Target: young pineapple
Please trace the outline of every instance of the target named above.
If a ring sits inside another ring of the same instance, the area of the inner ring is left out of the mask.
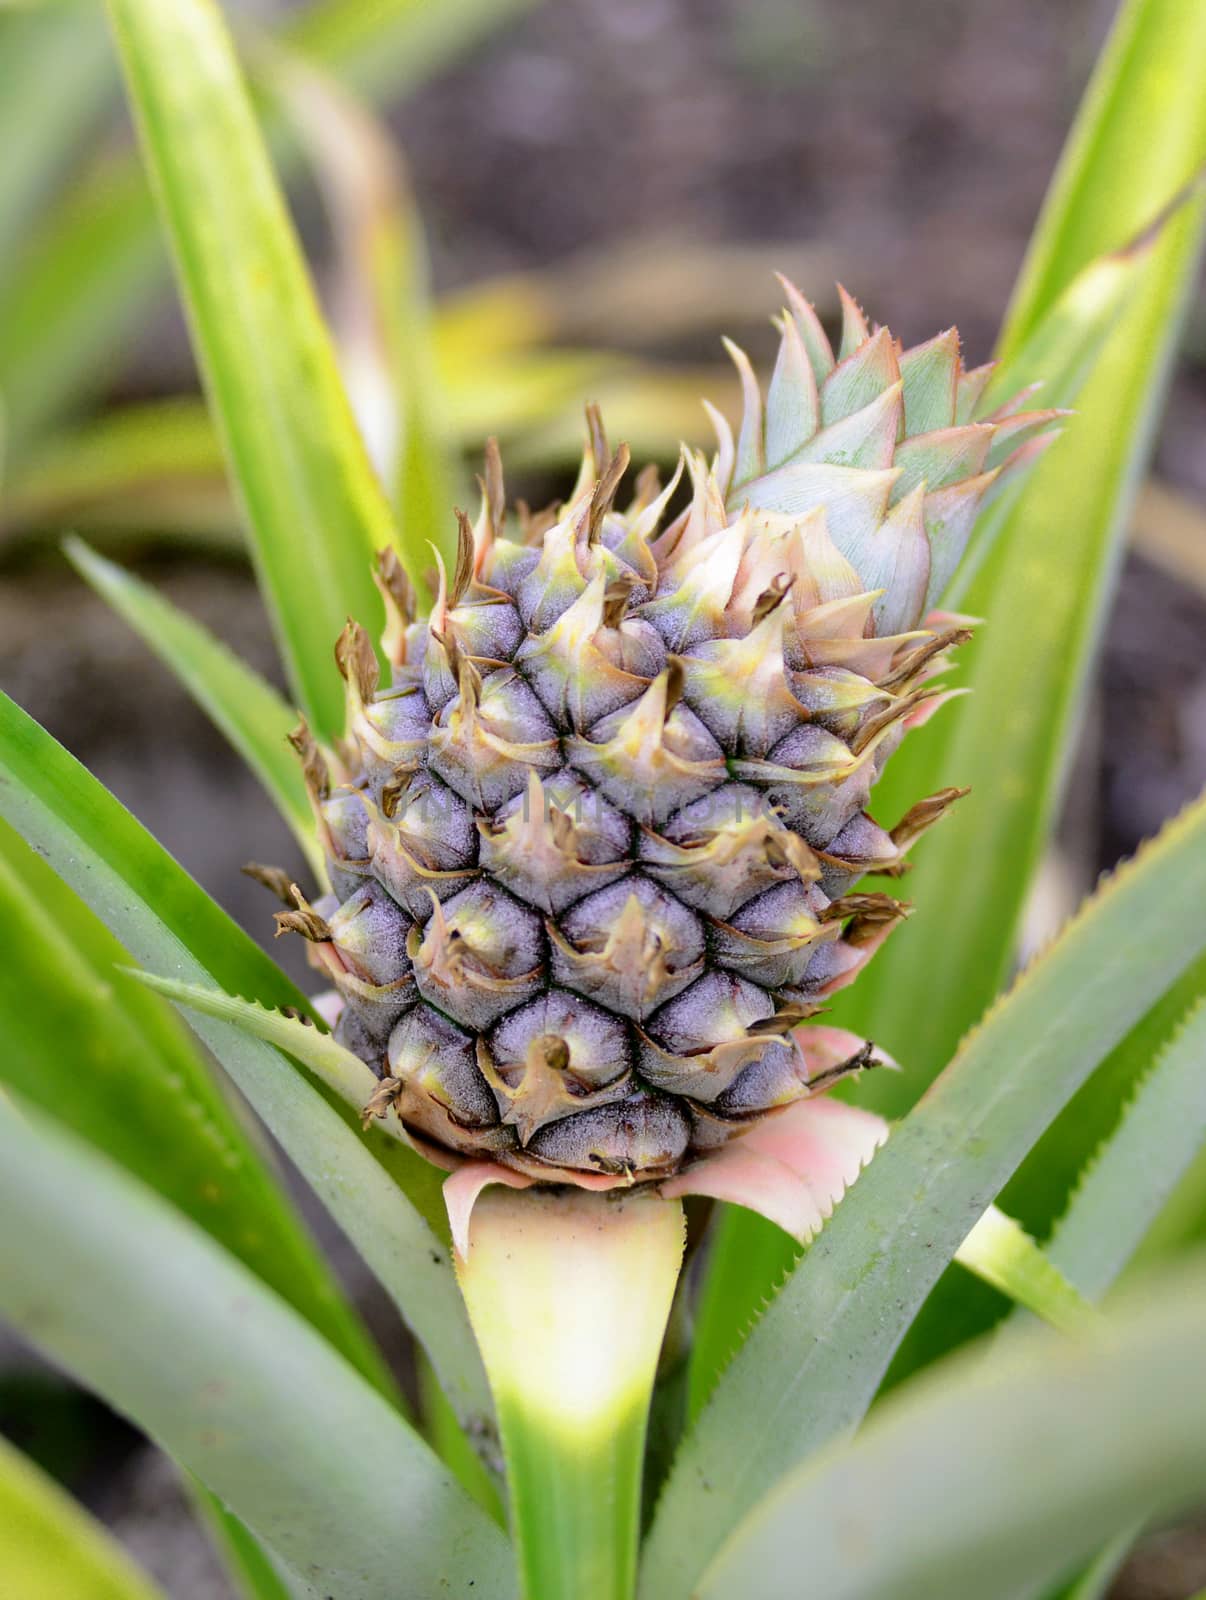
[[[507,525],[498,455],[491,451],[478,524],[461,519],[459,559],[428,620],[415,623],[409,587],[394,557],[380,563],[392,684],[383,690],[369,639],[351,623],[337,646],[350,714],[336,773],[304,728],[296,735],[328,859],[333,896],[312,909],[299,894],[279,923],[306,936],[343,1002],[336,1032],[383,1080],[371,1110],[394,1106],[417,1144],[445,1166],[483,1159],[538,1181],[661,1180],[868,1058],[834,1059],[829,1030],[801,1025],[863,965],[906,909],[888,894],[851,892],[864,873],[899,875],[905,850],[959,793],[930,796],[887,832],[866,811],[872,784],[900,737],[937,703],[932,678],[967,632],[957,621],[927,616],[959,562],[978,510],[1001,473],[1031,454],[1054,413],[1006,408],[974,421],[989,369],[964,372],[954,330],[906,352],[844,295],[842,340],[836,358],[811,306],[788,284],[780,350],[765,402],[744,353],[732,348],[745,396],[738,440],[719,417],[716,459],[685,453],[691,504],[663,529],[671,493],[646,469],[624,511],[616,507],[629,456],[609,452],[596,415],[579,482],[565,507]]]

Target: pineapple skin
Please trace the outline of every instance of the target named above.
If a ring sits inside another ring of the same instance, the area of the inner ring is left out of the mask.
[[[427,620],[414,621],[413,593],[395,556],[384,552],[376,576],[387,607],[388,688],[364,630],[350,622],[335,650],[349,699],[346,737],[336,751],[322,751],[304,725],[295,736],[327,861],[332,893],[312,907],[295,887],[279,926],[303,934],[343,1004],[335,1032],[382,1080],[368,1112],[395,1108],[416,1145],[441,1166],[486,1159],[539,1182],[659,1181],[872,1058],[828,1059],[807,1020],[856,975],[908,909],[890,894],[856,892],[861,877],[901,875],[909,846],[963,791],[928,796],[887,831],[867,813],[872,785],[899,740],[944,698],[933,683],[968,628],[932,610],[957,566],[985,498],[1047,443],[1057,412],[1021,410],[1025,397],[980,417],[989,368],[964,371],[954,329],[907,351],[842,292],[843,331],[835,354],[809,303],[786,281],[779,356],[764,399],[745,354],[730,346],[743,385],[744,416],[736,439],[718,415],[716,456],[686,451],[666,488],[648,468],[618,510],[628,450],[610,451],[595,411],[579,480],[564,506],[507,518],[498,452],[491,446],[477,524],[461,517],[458,559]],[[685,470],[688,508],[667,523],[666,510]]]

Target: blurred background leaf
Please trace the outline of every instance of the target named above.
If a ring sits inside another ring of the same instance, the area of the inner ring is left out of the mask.
[[[60,0],[56,5],[0,13],[0,55],[5,63],[6,92],[0,99],[0,142],[11,154],[0,173],[0,285],[12,266],[22,233],[37,209],[48,197],[116,94],[117,82],[103,19],[97,7],[86,0]]]
[[[23,242],[6,282],[0,276],[0,392],[8,396],[15,455],[49,426],[61,421],[102,386],[145,318],[148,299],[167,286],[167,256],[147,184],[136,161],[123,153],[104,150],[91,171],[86,169]],[[312,0],[287,19],[282,33],[315,61],[370,92],[405,94],[485,35],[525,9],[529,0],[439,0],[378,0],[368,7],[352,0]],[[103,65],[96,70],[113,94],[117,83],[111,51],[94,4],[81,0],[73,15],[54,21],[60,5],[2,20],[27,30],[37,70],[25,79],[49,148],[64,138],[58,130],[76,114],[70,99],[59,102],[59,30],[70,33],[73,51],[84,57],[89,38]],[[31,190],[36,180],[22,175],[20,185]]]
[[[0,1559],[6,1587],[22,1600],[83,1600],[157,1600],[161,1592],[140,1573],[112,1540],[49,1478],[0,1438]]]

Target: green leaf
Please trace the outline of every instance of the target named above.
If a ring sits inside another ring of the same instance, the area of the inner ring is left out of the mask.
[[[688,1414],[692,1421],[697,1419],[718,1378],[772,1298],[803,1255],[805,1249],[776,1224],[755,1213],[733,1205],[721,1205],[714,1214],[694,1320],[688,1370]]]
[[[903,1060],[905,1072],[867,1083],[865,1098],[887,1114],[900,1114],[950,1058],[960,1038],[996,993],[1008,967],[1026,888],[1052,825],[1091,659],[1120,558],[1129,510],[1150,446],[1202,240],[1203,197],[1171,216],[1155,241],[1133,293],[1078,401],[1078,413],[1041,465],[960,605],[989,622],[961,655],[960,676],[975,694],[942,714],[895,755],[875,800],[876,809],[892,821],[898,809],[947,784],[971,785],[972,793],[918,849],[916,913],[836,1010]],[[1206,158],[1206,10],[1163,0],[1131,0],[1090,87],[1031,259],[1050,260],[1051,285],[1034,301],[1027,290],[1002,335],[1002,352],[1013,352],[1082,264],[1143,228]],[[1093,230],[1084,239],[1070,233],[1063,206]],[[1054,256],[1048,241],[1054,233],[1066,242]]]
[[[381,479],[391,490],[399,523],[398,544],[410,572],[417,575],[431,567],[433,543],[451,572],[455,561],[454,473],[432,345],[430,292],[423,230],[403,163],[387,128],[331,77],[290,58],[281,62],[275,75],[301,146],[308,152],[330,221],[334,244],[332,303],[333,331],[351,401]]]
[[[139,168],[111,158],[88,171],[26,244],[0,292],[0,391],[5,397],[9,421],[11,458],[18,462],[46,423],[100,391],[112,379],[114,363],[127,345],[132,345],[150,298],[163,277],[163,252],[155,232],[155,214]]]
[[[1040,1141],[1006,1190],[1007,1206],[1030,1228],[1048,1237],[1057,1218],[1065,1212],[1084,1172],[1118,1132],[1128,1104],[1136,1097],[1159,1057],[1170,1045],[1206,991],[1206,962],[1205,958],[1193,964],[1105,1060]],[[1163,1188],[1163,1170],[1150,1176],[1157,1187]],[[1150,1227],[1155,1219],[1152,1211],[1143,1227]],[[1178,1179],[1183,1175],[1176,1162]]]
[[[333,67],[363,91],[396,98],[417,88],[502,25],[532,8],[533,0],[442,0],[435,6],[427,0],[376,0],[368,6],[361,0],[313,0],[290,21],[286,37],[297,49]]]
[[[1139,1084],[1199,998],[1206,993],[1206,958],[1194,962],[1105,1058],[1038,1141],[1001,1194],[1002,1205],[1034,1234],[1047,1238],[1056,1219],[1067,1208],[1082,1172],[1109,1142]],[[968,1294],[966,1285],[948,1276],[939,1284],[908,1333],[885,1381],[889,1387],[964,1340],[975,1337],[1002,1317],[1008,1309],[997,1296]],[[1199,1177],[1205,1163],[1199,1157],[1186,1172],[1180,1164],[1150,1174],[1152,1196],[1181,1181],[1157,1222],[1149,1214],[1138,1234],[1145,1239],[1140,1252],[1155,1259],[1196,1239],[1206,1214]],[[1133,1249],[1129,1231],[1123,1236]]]
[[[150,302],[166,284],[166,263],[152,199],[138,164],[120,156],[87,173],[39,231],[15,265],[7,292],[0,293],[0,392],[9,397],[15,457],[22,457],[29,442],[110,382],[126,346],[133,343]],[[284,20],[279,36],[305,50],[313,60],[382,98],[415,88],[459,53],[515,13],[526,0],[443,0],[434,5],[428,0],[317,0],[299,13]],[[282,141],[279,153],[288,173],[296,152]]]
[[[901,1122],[786,1283],[723,1376],[675,1464],[650,1537],[644,1579],[649,1596],[689,1593],[691,1581],[735,1523],[782,1473],[859,1419],[877,1388],[893,1351],[944,1267],[1036,1139],[1107,1052],[1206,945],[1199,897],[1206,894],[1206,806],[1206,800],[1192,808],[1114,877],[970,1037],[921,1103]]]
[[[1160,236],[1159,229],[1148,229],[1113,253],[1103,255],[1082,268],[1015,351],[997,366],[976,414],[983,415],[1032,385],[1040,385],[1035,402],[1048,407],[1076,407],[1101,355],[1115,329],[1143,285],[1153,251]],[[1028,477],[1023,473],[996,495],[977,521],[968,552],[941,600],[947,607],[961,607],[1003,531],[1014,527],[1011,517],[1028,490]]]
[[[182,972],[201,968],[221,987],[251,996],[267,1006],[308,1010],[308,1001],[267,955],[218,906],[123,806],[76,760],[8,697],[0,693],[0,813],[78,894],[138,962]]]
[[[349,614],[377,632],[384,613],[370,572],[373,554],[394,540],[392,520],[351,415],[305,265],[220,14],[203,0],[107,0],[145,155],[175,259],[203,379],[247,517],[256,564],[293,691],[321,738],[343,731],[343,689],[331,665],[331,650]]]
[[[1061,1586],[1049,1600],[1104,1600],[1108,1593],[1134,1541],[1135,1530],[1111,1541],[1072,1582]]]
[[[443,1460],[448,1463],[471,1496],[494,1520],[503,1523],[505,1518],[499,1483],[462,1428],[446,1397],[431,1363],[420,1347],[416,1352],[416,1381],[425,1436]]]
[[[964,1239],[953,1259],[1053,1327],[1065,1332],[1080,1332],[1095,1316],[1094,1308],[1070,1283],[1053,1259],[1011,1218],[994,1206],[989,1207]]]
[[[0,1566],[6,1591],[21,1600],[128,1600],[157,1600],[161,1592],[139,1571],[110,1536],[47,1476],[0,1437]]]
[[[152,972],[128,968],[128,975],[189,1011],[232,1024],[245,1034],[273,1045],[309,1069],[341,1101],[360,1116],[380,1081],[360,1058],[308,1020],[271,1010],[213,988],[166,978]],[[444,1175],[430,1163],[407,1153],[407,1166],[394,1163],[394,1178],[438,1232],[437,1217],[446,1221],[440,1188]],[[407,1147],[410,1142],[395,1111],[387,1110],[373,1125]],[[427,1250],[433,1241],[427,1239],[420,1244]]]
[[[6,1215],[23,1219],[0,1236],[0,1305],[15,1327],[144,1429],[203,1482],[315,1590],[351,1600],[394,1600],[402,1583],[421,1595],[456,1589],[497,1597],[511,1593],[505,1540],[397,1413],[280,1300],[201,1231],[95,1152],[39,1115],[10,1109],[0,1113],[0,1202]]]
[[[5,1045],[0,1055],[0,1081],[94,1144],[195,1221],[301,1313],[364,1373],[388,1391],[392,1386],[375,1348],[351,1311],[336,1281],[286,1201],[264,1155],[214,1082],[210,1070],[170,1012],[117,969],[129,959],[125,951],[37,854],[0,822],[0,918],[6,931],[6,957],[0,965],[0,1007]]]
[[[1047,1256],[1087,1295],[1093,1299],[1105,1292],[1134,1253],[1175,1187],[1206,1142],[1206,1000],[1200,1000],[1136,1086],[1116,1128],[1083,1174],[1046,1247]]]
[[[0,100],[0,147],[8,153],[0,172],[0,280],[8,270],[30,214],[46,196],[117,88],[112,58],[102,22],[92,5],[61,0],[58,4],[35,11],[0,15],[0,56],[5,62],[6,93]]]
[[[388,1160],[373,1160],[358,1133],[304,1093],[294,1076],[266,1078],[249,1067],[227,1039],[212,1046],[262,1118],[284,1144],[358,1249],[426,1350],[457,1417],[476,1437],[489,1436],[491,1406],[484,1373],[452,1274],[441,1185],[444,1174],[412,1151],[396,1112],[375,1121],[374,1148],[389,1152]],[[141,982],[194,1014],[231,1025],[249,1040],[263,1040],[302,1063],[359,1118],[378,1081],[367,1064],[313,1025],[206,987],[139,972]]]
[[[325,882],[325,865],[298,760],[286,739],[297,715],[273,688],[201,625],[162,598],[145,583],[94,552],[78,538],[67,539],[65,549],[74,566],[173,671],[256,776],[290,828],[318,881]]]
[[[132,955],[151,972],[175,972],[187,984],[246,992],[269,1006],[306,1010],[306,1002],[281,973],[98,782],[10,701],[0,695],[0,811],[90,906]],[[358,1117],[348,1104],[313,1090],[278,1052],[234,1023],[197,1016],[195,1028],[400,1305],[449,1387],[449,1399],[461,1417],[478,1425],[488,1408],[480,1365],[468,1336],[445,1242],[434,1237],[407,1199],[407,1191],[435,1181],[417,1156],[381,1133],[361,1135]]]
[[[1056,1341],[1046,1334],[1011,1339],[951,1360],[886,1403],[854,1442],[831,1449],[781,1482],[724,1545],[693,1592],[703,1600],[775,1600],[798,1590],[787,1574],[807,1573],[807,1593],[835,1600],[1010,1600],[1057,1576],[1139,1512],[1172,1514],[1206,1493],[1206,1397],[1200,1358],[1206,1335],[1206,1275],[1201,1267],[1145,1296],[1086,1340]]]
[[[1088,263],[1152,221],[1162,202],[1198,176],[1206,153],[1206,113],[1198,93],[1206,45],[1206,18],[1201,7],[1185,6],[1181,0],[1124,0],[1088,87],[1049,189],[1009,306],[997,354],[1007,361],[1070,281]]]
[[[189,1478],[188,1485],[194,1508],[205,1526],[241,1600],[301,1600],[300,1591],[285,1577],[285,1569],[235,1515],[229,1511],[199,1481]]]
[[[115,408],[42,444],[14,465],[6,479],[0,513],[0,545],[14,543],[44,530],[60,538],[64,526],[113,532],[189,534],[224,551],[242,553],[245,546],[226,481],[220,446],[202,399],[189,397],[148,401]]]

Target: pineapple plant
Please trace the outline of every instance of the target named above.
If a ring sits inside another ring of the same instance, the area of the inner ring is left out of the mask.
[[[0,896],[6,928],[0,1158],[0,1308],[17,1329],[127,1415],[186,1469],[246,1595],[570,1597],[888,1596],[1099,1594],[1133,1534],[1206,1490],[1201,1371],[1206,1279],[1191,1267],[1123,1311],[1092,1306],[1145,1240],[1171,1251],[1206,1128],[1201,1080],[1206,804],[1198,803],[1113,879],[955,1049],[1013,950],[1013,905],[1042,842],[1067,730],[1202,234],[1201,201],[1178,196],[1202,148],[1204,15],[1173,0],[1126,0],[1001,335],[1002,371],[964,370],[953,332],[906,351],[845,297],[836,351],[790,284],[766,395],[737,350],[745,416],[664,486],[611,448],[592,412],[582,473],[563,506],[507,513],[498,454],[488,453],[481,511],[448,548],[413,484],[389,505],[364,451],[226,32],[211,0],[107,0],[132,102],[286,669],[292,704],[143,582],[74,541],[70,557],[184,679],[261,777],[314,871],[310,896],[285,873],[254,869],[286,902],[280,929],[304,937],[326,992],[312,1003],[100,784],[11,701],[0,695]],[[415,1411],[298,1222],[265,1153],[157,994],[172,1000],[377,1276],[422,1356]],[[886,1057],[824,1016],[907,909],[860,877],[900,878],[910,846],[971,781],[976,791],[930,842],[919,917],[876,964],[892,1004],[864,1005],[909,1070],[864,1086],[933,1084],[893,1129],[825,1088]],[[147,1594],[37,1475],[0,1449],[6,1541],[57,1596],[71,1579],[60,1550],[109,1573],[113,1594]],[[953,1260],[1008,1296],[1058,1329],[945,1358],[982,1314]],[[1042,1248],[992,1203],[1023,1165],[1044,1179]],[[909,744],[873,796],[888,757],[946,697],[945,668],[971,656],[976,699]],[[1041,451],[1065,404],[1080,412],[1024,499],[994,495]],[[869,1412],[904,1341],[927,1378]],[[973,535],[983,558],[964,600],[942,595]],[[756,1209],[814,1248],[771,1259]],[[932,1008],[948,1048],[927,1061],[918,1006]],[[687,1272],[682,1194],[738,1202],[694,1211]],[[925,983],[900,983],[900,953],[917,949]],[[946,603],[993,619],[961,659],[974,625]]]
[[[304,723],[295,734],[332,889],[313,904],[280,873],[260,872],[287,900],[277,931],[300,933],[329,984],[336,1035],[380,1080],[367,1114],[396,1110],[414,1143],[443,1166],[485,1161],[539,1184],[620,1185],[673,1179],[761,1122],[881,1057],[843,1031],[809,1023],[851,981],[908,910],[894,895],[857,889],[865,874],[902,875],[910,845],[962,792],[951,787],[922,797],[887,829],[868,812],[873,782],[902,737],[947,697],[939,682],[969,623],[935,610],[988,496],[1051,439],[1058,410],[1024,410],[1025,396],[985,413],[979,405],[991,368],[964,370],[955,329],[907,350],[844,292],[840,346],[835,353],[810,303],[785,279],[778,358],[764,398],[745,353],[731,345],[745,404],[737,438],[716,411],[717,451],[686,450],[665,487],[652,467],[627,486],[628,450],[611,448],[593,407],[580,475],[565,504],[507,516],[500,458],[490,447],[476,523],[461,514],[455,569],[440,568],[431,616],[417,620],[413,589],[392,550],[379,558],[389,684],[364,628],[350,621],[334,651],[347,693],[346,734],[326,753]],[[686,506],[668,515],[680,478],[690,487]]]

